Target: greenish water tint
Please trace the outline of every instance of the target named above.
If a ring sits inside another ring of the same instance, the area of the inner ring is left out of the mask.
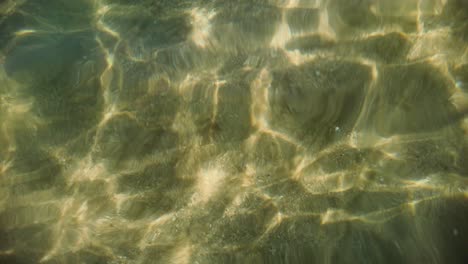
[[[394,1],[322,0],[171,0],[0,0],[0,263],[364,263],[468,263],[468,217],[468,0],[398,0]]]

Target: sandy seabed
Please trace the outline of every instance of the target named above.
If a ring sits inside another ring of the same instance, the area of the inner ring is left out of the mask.
[[[0,0],[0,263],[182,263],[468,263],[468,1],[464,0],[170,0]]]

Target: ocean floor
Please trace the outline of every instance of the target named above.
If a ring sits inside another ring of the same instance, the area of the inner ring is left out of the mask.
[[[468,0],[53,0],[0,0],[0,263],[216,264],[221,263],[421,263],[468,264]]]

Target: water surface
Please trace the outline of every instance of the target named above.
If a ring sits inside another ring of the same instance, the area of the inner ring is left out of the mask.
[[[1,0],[0,5],[0,263],[416,263],[468,263],[468,237],[468,5],[467,0],[194,0]]]

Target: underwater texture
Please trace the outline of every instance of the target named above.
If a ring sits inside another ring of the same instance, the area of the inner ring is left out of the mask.
[[[468,264],[468,0],[0,0],[0,263],[216,264],[221,263],[419,263]]]

